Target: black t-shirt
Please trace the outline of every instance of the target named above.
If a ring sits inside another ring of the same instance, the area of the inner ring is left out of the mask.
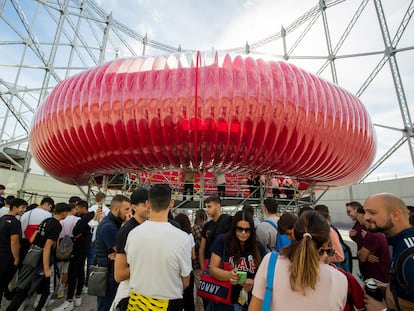
[[[57,241],[58,238],[62,229],[62,227],[59,221],[53,217],[52,217],[45,219],[39,226],[37,234],[34,243],[36,245],[43,248],[46,242],[46,240],[51,239],[49,240]]]
[[[202,232],[202,237],[206,239],[205,255],[205,259],[209,259],[211,255],[211,247],[214,241],[220,234],[225,233],[230,229],[231,225],[232,217],[228,215],[224,214],[222,214],[217,221],[211,220],[204,225]]]
[[[21,228],[20,221],[16,219],[16,217],[12,215],[5,215],[0,218],[0,252],[4,253],[11,254],[11,250],[10,237],[13,235],[17,235],[15,234],[21,235]]]
[[[74,242],[73,249],[73,253],[88,253],[91,245],[92,233],[92,229],[88,223],[92,220],[94,216],[94,212],[89,212],[84,215],[81,218],[76,224],[73,229]]]
[[[117,253],[121,254],[125,254],[125,247],[127,239],[128,236],[131,230],[132,230],[139,225],[138,221],[134,218],[131,218],[121,227],[116,236],[116,245]]]
[[[239,271],[243,271],[247,272],[247,278],[254,279],[259,265],[254,259],[252,253],[241,253],[240,256],[239,264],[236,265],[234,261],[234,256],[230,254],[230,250],[225,246],[224,235],[222,234],[217,237],[210,250],[217,255],[221,257],[224,262],[228,262],[232,268],[234,268]],[[240,285],[233,285],[232,296],[232,303],[237,303],[238,299],[242,286]],[[266,254],[266,249],[261,243],[257,241],[257,243],[261,258],[263,258]],[[251,296],[251,291],[249,294],[249,299]],[[224,255],[224,260],[223,259]]]

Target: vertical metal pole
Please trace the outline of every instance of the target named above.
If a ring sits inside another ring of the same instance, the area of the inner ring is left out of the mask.
[[[289,57],[287,53],[286,38],[286,31],[283,26],[282,24],[281,29],[281,33],[283,45],[283,48],[284,54],[283,58],[286,62],[289,58]]]
[[[56,55],[57,50],[59,46],[61,34],[62,34],[64,22],[66,17],[66,13],[68,5],[69,0],[65,0],[60,10],[60,15],[59,20],[56,31],[53,44],[51,50],[48,62],[48,68],[46,69],[45,78],[43,82],[42,88],[40,93],[38,105],[40,105],[40,103],[46,96],[47,88],[49,84],[51,72],[53,68],[53,65],[55,61]]]
[[[199,208],[203,208],[204,206],[204,200],[205,182],[205,172],[203,171],[201,171],[200,182],[200,193]]]
[[[101,51],[99,59],[99,64],[102,64],[105,60],[105,56],[108,40],[111,26],[112,22],[112,13],[110,13],[107,18],[106,23],[107,24],[104,30],[103,36],[102,43]]]
[[[333,55],[332,45],[330,35],[327,18],[326,13],[326,5],[325,0],[320,0],[320,8],[323,20],[323,23],[325,32],[325,36],[329,55],[328,54],[330,65],[333,82],[337,84],[338,82],[336,69],[335,64],[335,55]]]
[[[74,32],[73,39],[71,43],[71,48],[68,61],[68,68],[65,75],[65,78],[68,78],[70,74],[70,68],[72,67],[73,57],[76,49],[77,39],[80,32],[80,27],[81,21],[83,17],[84,9],[84,3],[81,3],[80,7],[80,11],[77,22],[76,29]]]
[[[350,201],[354,201],[353,190],[352,185],[347,189],[349,189],[349,193]]]
[[[3,13],[3,10],[5,6],[6,2],[6,0],[3,0],[0,5],[0,15],[4,14]]]
[[[68,4],[68,0],[66,0],[62,5],[60,12],[61,13],[57,27],[55,35],[48,62],[48,67],[45,72],[45,77],[43,81],[38,103],[37,102],[38,107],[46,95],[47,87],[49,84],[51,72],[51,69],[53,69],[53,65],[56,57],[56,53],[59,46],[59,43],[63,28],[65,17],[66,12]],[[31,154],[28,154],[25,160],[25,164],[24,175],[22,180],[21,189],[24,190],[25,184],[27,180],[27,175],[29,172],[29,166],[31,158]],[[33,20],[32,27],[37,17],[38,10],[36,10],[36,14]]]
[[[108,187],[108,181],[109,177],[108,175],[104,175],[102,181],[102,189],[105,194],[107,193]]]
[[[413,166],[414,168],[414,148],[413,125],[408,106],[403,85],[400,74],[397,62],[395,55],[395,47],[392,46],[392,42],[388,28],[381,0],[374,0],[374,3],[385,47],[385,53],[389,63],[394,84],[402,117],[404,124],[405,129],[404,134],[406,135]]]
[[[146,47],[148,39],[147,34],[144,35],[146,36],[144,36],[142,44],[143,44],[143,48],[142,55],[145,56],[146,51]]]

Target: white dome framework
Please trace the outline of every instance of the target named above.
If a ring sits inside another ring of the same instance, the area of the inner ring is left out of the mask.
[[[384,152],[378,155],[376,161],[361,180],[365,179],[403,146],[408,146],[409,157],[398,160],[414,163],[414,139],[413,124],[408,102],[414,98],[414,82],[412,76],[406,77],[408,73],[414,72],[412,61],[414,54],[414,28],[411,19],[414,12],[414,1],[398,1],[399,10],[391,10],[389,1],[375,0],[371,1],[319,0],[314,6],[281,30],[262,39],[219,51],[227,53],[249,54],[253,57],[269,57],[289,61],[334,82],[356,94],[366,105],[378,130],[380,143],[385,143]],[[44,0],[40,1],[16,0],[0,0],[0,52],[2,56],[0,62],[0,162],[2,166],[29,173],[30,169],[30,156],[28,141],[31,121],[37,108],[58,82],[75,74],[118,57],[194,51],[181,48],[180,41],[174,46],[157,41],[135,31],[104,10],[94,0]],[[386,118],[375,118],[376,104],[399,111],[398,120],[390,115]],[[371,94],[386,92],[386,98],[371,100]],[[365,41],[372,41],[372,45],[364,45]],[[399,63],[410,64],[400,68]],[[344,11],[352,13],[342,17]],[[336,20],[341,16],[341,24]],[[20,189],[25,189],[23,181]]]

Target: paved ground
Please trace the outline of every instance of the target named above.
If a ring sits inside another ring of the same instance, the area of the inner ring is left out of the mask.
[[[86,294],[82,294],[82,305],[79,307],[77,307],[73,310],[82,311],[95,311],[96,309],[96,297],[90,296]],[[47,311],[51,311],[62,303],[64,302],[64,298],[57,300],[46,308]],[[33,302],[34,298],[32,297],[28,302],[24,310],[27,311],[33,311],[36,309],[34,308],[33,307]],[[0,308],[0,311],[5,311],[8,304],[7,300],[3,298],[2,305]]]
[[[74,310],[83,311],[95,311],[96,309],[96,297],[89,296],[85,294],[82,294],[82,304],[81,306],[74,309]],[[64,298],[57,300],[51,305],[47,306],[46,311],[50,311],[57,307],[66,300],[62,299]],[[34,298],[32,297],[26,305],[27,306],[23,309],[27,311],[32,311],[34,310],[33,306],[33,302]],[[3,298],[3,302],[1,308],[0,306],[0,311],[5,311],[8,304],[8,301]]]

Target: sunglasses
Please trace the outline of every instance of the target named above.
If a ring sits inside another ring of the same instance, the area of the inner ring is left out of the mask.
[[[251,228],[246,228],[237,226],[236,229],[236,231],[241,232],[249,233],[251,232]]]
[[[324,253],[328,254],[326,255],[330,257],[333,256],[335,254],[335,250],[332,248],[320,248],[319,250],[319,254],[321,257]]]

